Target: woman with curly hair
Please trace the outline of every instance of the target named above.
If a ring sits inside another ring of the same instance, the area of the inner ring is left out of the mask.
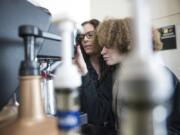
[[[124,19],[108,19],[103,21],[100,25],[97,30],[97,35],[96,33],[97,39],[97,44],[101,47],[103,48],[101,52],[102,55],[107,65],[113,66],[115,67],[113,73],[116,74],[115,70],[119,68],[121,62],[125,56],[129,53],[131,46],[132,41],[130,25],[130,18],[126,18]],[[113,92],[113,108],[116,120],[116,128],[119,129],[119,119],[120,109],[117,109],[118,104],[117,106],[118,80],[116,79],[114,79]]]
[[[103,48],[101,52],[102,55],[107,65],[114,65],[119,66],[119,69],[123,68],[120,64],[124,58],[131,50],[133,44],[132,23],[132,19],[130,18],[126,18],[122,19],[108,19],[103,21],[100,25],[97,30],[96,37],[97,35],[97,44],[101,47]],[[180,131],[180,126],[179,128],[180,122],[180,98],[178,98],[180,95],[180,85],[179,81],[175,75],[164,65],[163,66],[171,73],[173,80],[175,93],[172,99],[172,112],[167,121],[168,126],[169,130],[168,130],[171,135],[175,134]],[[118,131],[120,128],[120,124],[121,116],[120,118],[121,108],[121,104],[122,103],[118,102],[117,98],[119,91],[119,82],[117,78],[115,78],[113,86],[113,108],[116,118],[117,123],[117,127]],[[154,52],[158,51],[162,48],[163,44],[160,40],[160,35],[158,31],[154,28],[152,28],[152,48]]]

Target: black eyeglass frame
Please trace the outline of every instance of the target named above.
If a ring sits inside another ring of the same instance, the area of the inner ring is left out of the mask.
[[[90,31],[84,34],[79,34],[79,38],[81,41],[84,40],[85,36],[87,39],[93,39],[95,36],[96,32],[94,31]]]

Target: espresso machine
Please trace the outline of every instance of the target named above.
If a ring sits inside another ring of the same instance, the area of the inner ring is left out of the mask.
[[[43,101],[43,107],[45,111],[45,113],[51,115],[55,115],[55,99],[53,83],[54,73],[57,67],[59,67],[61,63],[61,59],[60,57],[46,56],[40,56],[40,54],[37,58],[37,60],[40,65],[40,74],[42,78],[41,79],[41,93]],[[36,26],[27,26],[29,25],[23,26],[24,29],[23,34],[28,35],[33,34],[31,33],[32,29],[37,29],[37,33],[33,33],[35,38],[42,38],[50,40],[59,41],[57,42],[61,41],[61,37],[55,34],[50,33],[41,31],[40,29],[35,27]],[[45,66],[42,65],[46,64],[45,65]]]
[[[56,125],[56,120],[54,117],[50,117],[45,114],[44,111],[41,93],[41,86],[40,88],[41,77],[39,71],[39,65],[36,60],[35,57],[35,45],[36,39],[39,35],[43,35],[37,27],[30,25],[27,26],[25,25],[19,27],[19,36],[23,38],[24,42],[24,59],[21,63],[19,73],[19,78],[20,84],[19,82],[20,95],[18,116],[17,118],[14,122],[7,126],[2,129],[1,134],[4,135],[30,135],[37,134],[42,135],[40,134],[47,135],[51,134],[54,135],[58,135],[58,131]]]
[[[26,24],[33,26],[38,26],[42,30],[48,32],[51,24],[50,19],[51,17],[49,13],[45,12],[42,8],[38,7],[27,1],[21,0],[1,0],[0,9],[0,16],[2,21],[0,23],[1,28],[0,33],[0,57],[1,55],[0,64],[1,62],[0,71],[1,75],[0,80],[0,134],[12,134],[10,135],[17,134],[40,134],[41,131],[46,131],[48,128],[47,134],[50,130],[52,134],[56,134],[58,132],[56,128],[56,121],[54,117],[47,116],[44,112],[40,90],[40,86],[41,77],[39,73],[39,67],[36,60],[36,57],[39,53],[40,48],[45,48],[43,39],[36,38],[32,35],[24,35],[24,43],[17,33],[19,33],[18,28],[20,26]],[[21,61],[24,61],[21,67],[22,70],[18,74],[19,66]],[[34,31],[32,31],[36,29],[23,29],[26,31],[38,34]],[[50,48],[48,51],[54,54],[53,57],[57,54]],[[57,50],[56,45],[50,44]],[[15,94],[19,98],[13,98]],[[41,122],[43,126],[38,127]],[[28,70],[31,72],[23,72]],[[20,32],[23,36],[21,29]],[[15,102],[18,101],[19,105]],[[46,123],[49,123],[48,127]],[[38,133],[34,133],[35,130]],[[36,126],[37,130],[34,128]],[[35,129],[34,131],[30,129]]]

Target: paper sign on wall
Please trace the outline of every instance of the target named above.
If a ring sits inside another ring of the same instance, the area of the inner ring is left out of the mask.
[[[177,48],[176,39],[176,32],[175,25],[172,25],[168,26],[159,28],[159,31],[161,35],[161,41],[163,42],[163,46],[162,50],[176,49]]]

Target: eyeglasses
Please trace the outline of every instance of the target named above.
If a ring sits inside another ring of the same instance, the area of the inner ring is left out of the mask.
[[[91,39],[95,37],[95,31],[90,31],[84,34],[80,34],[79,36],[79,39],[82,41],[86,36],[87,39]]]

